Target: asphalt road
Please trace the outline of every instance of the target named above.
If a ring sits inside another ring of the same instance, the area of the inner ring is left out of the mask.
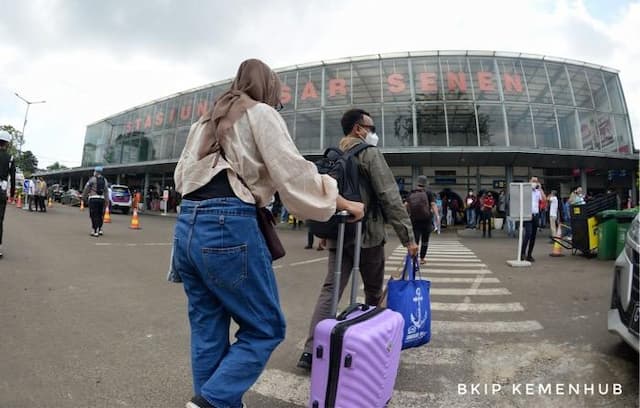
[[[129,230],[130,216],[114,214],[102,238],[89,237],[89,213],[57,205],[44,214],[8,208],[5,221],[4,258],[0,259],[0,408],[182,407],[191,396],[188,326],[185,297],[181,285],[165,282],[174,217],[140,216],[141,230]],[[573,256],[549,258],[550,244],[540,238],[534,256],[537,261],[532,268],[512,269],[504,262],[515,255],[515,240],[504,238],[488,240],[461,236],[452,231],[433,237],[429,263],[422,273],[432,280],[432,341],[422,348],[404,351],[391,407],[638,407],[638,355],[605,329],[613,263]],[[326,270],[326,251],[304,250],[306,232],[281,228],[280,233],[289,254],[275,264],[282,304],[288,322],[287,338],[274,353],[265,372],[244,400],[250,408],[289,408],[306,406],[310,377],[295,367],[308,327],[308,320]],[[394,236],[387,245],[389,274],[398,269],[403,252]]]

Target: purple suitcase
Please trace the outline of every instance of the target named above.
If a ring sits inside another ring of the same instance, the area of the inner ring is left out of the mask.
[[[391,398],[399,365],[403,334],[404,322],[402,315],[388,309],[354,303],[357,290],[356,282],[359,271],[359,260],[361,229],[361,224],[357,224],[356,244],[352,277],[351,305],[335,319],[325,319],[317,324],[314,334],[314,344],[311,383],[311,393],[309,407],[314,408],[384,408]],[[344,239],[344,223],[341,223],[338,238],[335,275],[338,282],[341,273],[340,269]],[[334,313],[337,309],[337,293],[334,292],[332,309]]]

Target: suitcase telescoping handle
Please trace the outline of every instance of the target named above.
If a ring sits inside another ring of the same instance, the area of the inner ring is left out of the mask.
[[[349,216],[348,212],[344,210],[336,214],[338,221],[338,231],[334,279],[334,288],[331,309],[331,315],[336,317],[339,302],[342,261],[344,252],[345,236],[346,223]],[[357,276],[359,273],[359,267],[361,247],[362,231],[362,221],[356,222],[356,231],[353,266],[352,272],[351,293],[350,303],[352,306],[356,303],[357,287]],[[357,307],[350,308],[340,315],[345,319],[347,314],[357,309]]]

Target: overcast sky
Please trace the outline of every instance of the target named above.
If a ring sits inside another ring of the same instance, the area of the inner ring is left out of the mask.
[[[107,116],[173,93],[231,77],[242,60],[252,57],[261,58],[273,68],[350,56],[421,50],[492,50],[530,53],[575,59],[618,69],[630,112],[635,146],[640,147],[640,1],[606,0],[556,1],[440,1],[258,0],[217,1],[173,0],[32,0],[28,1],[0,0],[0,124],[22,129],[26,104],[15,96],[15,91],[30,101],[47,100],[44,104],[30,105],[24,150],[33,150],[42,168],[57,161],[68,166],[80,166],[86,126]]]

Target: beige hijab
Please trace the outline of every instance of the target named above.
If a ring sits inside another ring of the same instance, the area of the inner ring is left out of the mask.
[[[235,78],[229,90],[218,97],[212,109],[201,118],[201,122],[205,124],[203,141],[198,150],[198,160],[212,153],[220,153],[220,139],[226,135],[236,121],[250,108],[260,102],[276,107],[280,100],[281,85],[278,76],[263,62],[257,59],[248,59],[241,63]],[[217,157],[214,166],[217,162]]]

